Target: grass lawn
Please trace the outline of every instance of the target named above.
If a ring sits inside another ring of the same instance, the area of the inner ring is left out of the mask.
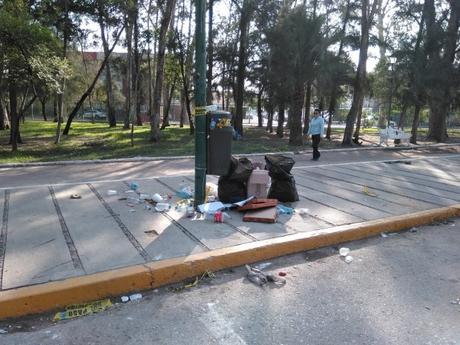
[[[104,159],[135,157],[148,157],[194,155],[194,136],[189,135],[189,128],[169,127],[162,132],[162,137],[159,143],[148,142],[150,126],[135,127],[134,138],[134,146],[131,146],[130,131],[123,130],[120,125],[115,128],[110,128],[104,123],[74,122],[69,135],[62,138],[61,144],[54,145],[56,123],[40,121],[26,121],[21,127],[21,135],[24,142],[15,153],[11,153],[11,147],[8,143],[9,131],[0,131],[0,163],[11,163],[34,162],[69,160],[81,160]],[[301,147],[295,147],[289,146],[287,137],[280,139],[276,135],[268,133],[263,129],[250,127],[245,130],[244,140],[233,142],[233,153],[279,152],[306,149],[310,147],[308,143]],[[332,141],[323,141],[322,148],[330,148],[339,146],[343,135],[343,128],[333,129]],[[377,129],[364,129],[364,135],[372,137],[377,135]],[[460,132],[454,134],[460,137]]]

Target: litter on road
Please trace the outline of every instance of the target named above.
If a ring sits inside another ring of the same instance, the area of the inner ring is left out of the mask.
[[[256,285],[261,286],[261,287],[268,283],[273,283],[278,286],[281,286],[286,284],[286,280],[282,278],[280,278],[274,275],[265,273],[260,270],[255,268],[248,265],[245,265],[247,272],[247,279]]]
[[[54,317],[54,321],[58,321],[71,319],[100,312],[104,311],[112,306],[110,299],[101,300],[89,303],[83,304],[71,305],[67,307],[65,311],[56,313]]]

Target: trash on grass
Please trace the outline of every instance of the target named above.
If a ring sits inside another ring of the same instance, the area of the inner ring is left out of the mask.
[[[81,199],[82,198],[81,195],[77,194],[72,194],[70,197],[70,199]]]
[[[168,211],[171,207],[172,206],[168,203],[157,203],[156,207],[155,205],[155,210],[158,212],[163,212]]]
[[[107,196],[113,196],[118,194],[119,193],[115,190],[108,190],[107,192]]]
[[[345,247],[343,247],[339,249],[339,252],[340,256],[345,257],[351,252],[349,248]]]
[[[105,299],[97,301],[91,303],[81,304],[69,305],[65,311],[56,313],[54,320],[55,321],[67,320],[104,311],[112,306],[110,299]]]
[[[255,268],[248,265],[245,265],[245,266],[247,270],[247,276],[248,280],[255,284],[255,285],[262,286],[270,282],[275,284],[276,285],[281,286],[285,284],[286,284],[286,280],[282,278],[278,278],[277,276],[271,274],[267,274],[258,269]]]

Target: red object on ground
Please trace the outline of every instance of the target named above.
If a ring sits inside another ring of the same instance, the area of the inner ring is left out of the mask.
[[[223,213],[221,211],[217,211],[214,215],[214,222],[219,223],[223,223]]]
[[[273,207],[278,205],[278,200],[276,199],[253,199],[243,206],[238,208],[238,211],[243,211],[260,209]]]
[[[282,271],[278,273],[280,277],[281,276],[284,277],[285,275],[286,277],[287,273]]]

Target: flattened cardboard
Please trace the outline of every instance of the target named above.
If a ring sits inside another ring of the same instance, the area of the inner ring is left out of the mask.
[[[248,222],[272,223],[275,223],[277,218],[277,211],[276,207],[273,207],[269,208],[251,211],[247,211],[243,218],[243,221]]]

